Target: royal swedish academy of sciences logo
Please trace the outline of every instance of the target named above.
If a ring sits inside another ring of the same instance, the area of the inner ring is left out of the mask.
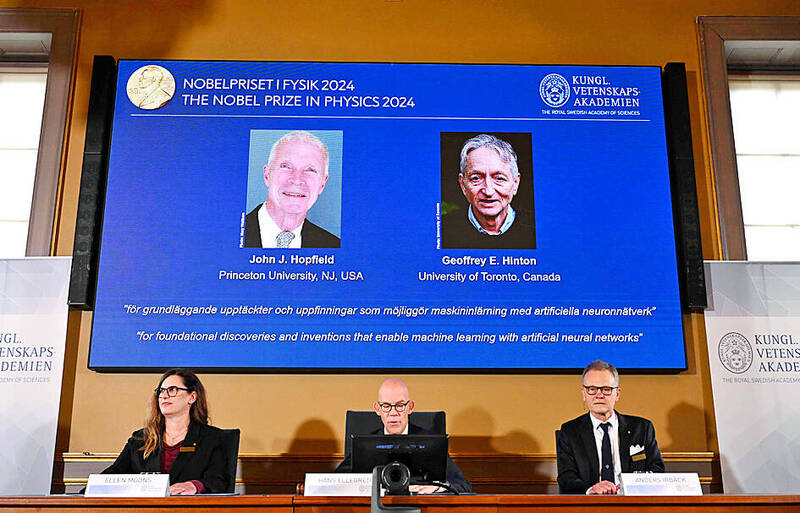
[[[750,367],[753,361],[753,350],[748,340],[742,335],[734,331],[723,336],[720,340],[718,347],[718,355],[723,366],[729,371],[736,374],[740,374],[746,372]]]
[[[552,73],[545,76],[540,83],[539,90],[540,96],[544,103],[553,108],[563,106],[568,100],[570,96],[570,87],[568,81],[562,76],[556,73]]]

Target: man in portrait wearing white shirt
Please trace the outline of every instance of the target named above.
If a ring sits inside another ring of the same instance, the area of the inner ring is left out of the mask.
[[[327,146],[316,136],[306,131],[294,131],[284,135],[272,145],[267,164],[263,168],[264,181],[268,189],[267,200],[247,214],[245,221],[245,247],[278,248],[340,248],[340,239],[306,219],[307,214],[325,188],[329,173],[329,154]]]
[[[570,494],[616,494],[619,489],[619,477],[621,473],[640,472],[664,472],[664,463],[656,441],[653,424],[649,420],[639,417],[621,414],[615,411],[614,407],[620,396],[619,377],[617,370],[613,365],[597,360],[587,366],[582,373],[582,394],[588,413],[563,424],[557,436],[557,453],[558,481],[560,492]]]

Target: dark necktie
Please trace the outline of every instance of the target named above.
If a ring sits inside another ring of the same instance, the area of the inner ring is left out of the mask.
[[[601,452],[602,456],[601,467],[601,480],[608,481],[612,483],[615,483],[614,474],[614,465],[612,457],[610,437],[608,430],[611,427],[609,423],[601,423],[600,426],[604,432],[601,445]]]

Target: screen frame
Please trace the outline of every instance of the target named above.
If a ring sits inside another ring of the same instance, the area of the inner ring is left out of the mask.
[[[242,367],[238,366],[212,367],[199,367],[191,367],[196,372],[207,374],[316,374],[320,375],[349,374],[359,375],[392,373],[456,375],[472,374],[477,375],[518,375],[581,374],[583,367],[512,368],[468,367],[368,367]],[[553,63],[543,64],[499,62],[466,63],[406,61],[343,61],[321,60],[310,61],[288,60],[270,60],[260,61],[241,59],[153,59],[131,58],[127,59],[115,59],[117,72],[121,62],[134,61],[229,63],[280,63],[303,64],[361,64],[490,66],[561,66],[623,68],[641,68],[658,69],[661,77],[660,83],[665,130],[664,138],[666,151],[673,144],[668,124],[670,118],[669,105],[664,96],[664,66],[645,65]],[[685,327],[687,307],[684,291],[686,278],[680,269],[681,258],[680,247],[681,237],[677,207],[678,201],[675,175],[672,160],[667,153],[668,176],[670,187],[669,195],[675,244],[674,273],[679,292],[678,296],[681,312],[680,332],[683,344],[683,367],[660,368],[638,367],[633,368],[619,367],[618,371],[623,374],[648,375],[663,375],[678,374],[688,370],[688,346]],[[90,366],[95,318],[93,314],[87,356],[87,368],[98,373],[161,373],[175,366]],[[105,158],[106,167],[103,171],[107,182],[115,119],[112,112]],[[104,207],[98,217],[98,263],[102,248],[102,240],[105,212]],[[96,296],[99,272],[96,267],[90,279],[95,283],[93,292]],[[118,80],[110,86],[112,98],[116,98]],[[104,204],[106,190],[101,191]],[[96,303],[93,296],[91,304]]]

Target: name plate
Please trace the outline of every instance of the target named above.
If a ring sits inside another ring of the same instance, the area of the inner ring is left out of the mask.
[[[630,496],[662,496],[666,495],[679,496],[699,496],[703,494],[697,473],[622,473],[620,479],[620,490],[623,495]]]
[[[169,496],[169,474],[90,474],[85,494],[86,497],[165,497]]]
[[[305,476],[305,481],[304,496],[371,496],[372,478],[372,473],[307,473]]]

